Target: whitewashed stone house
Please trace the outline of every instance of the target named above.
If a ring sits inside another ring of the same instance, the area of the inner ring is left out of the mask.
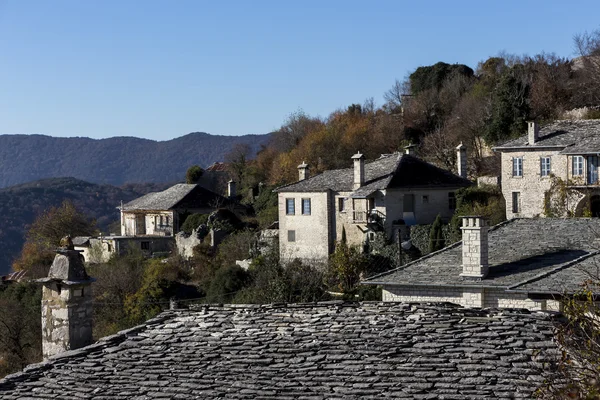
[[[563,197],[564,209],[573,216],[600,216],[599,156],[600,152],[600,120],[559,120],[540,129],[535,122],[529,122],[527,135],[510,141],[493,149],[501,153],[501,185],[506,204],[506,218],[545,216],[545,203],[547,194],[556,178],[560,178],[564,184],[567,193]]]
[[[352,156],[353,168],[330,170],[312,177],[308,177],[308,166],[304,163],[299,166],[299,181],[277,188],[279,212],[279,238],[281,260],[301,259],[325,262],[344,232],[350,245],[361,245],[377,231],[384,231],[388,238],[395,238],[404,226],[432,223],[438,214],[446,220],[452,217],[456,206],[455,191],[472,184],[466,177],[466,150],[461,144],[458,149],[459,176],[428,163],[412,155],[398,153],[382,155],[379,159],[366,163],[364,155],[358,153]]]
[[[559,311],[562,297],[576,293],[586,279],[599,279],[600,257],[600,218],[555,218],[513,219],[489,228],[481,217],[463,217],[462,233],[463,240],[398,268],[367,279],[363,284],[383,286],[383,300],[415,302],[434,301],[445,301],[468,307],[519,308]]]

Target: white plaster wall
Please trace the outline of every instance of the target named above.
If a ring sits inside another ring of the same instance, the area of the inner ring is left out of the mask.
[[[174,220],[172,211],[158,211],[145,214],[146,235],[155,235],[168,236],[173,235],[173,224]],[[160,225],[160,217],[162,217],[163,225]],[[166,221],[168,217],[168,225]]]
[[[297,258],[305,260],[313,260],[319,262],[326,262],[329,254],[329,235],[328,222],[329,194],[325,192],[308,192],[304,193],[278,193],[279,219],[279,231],[280,259],[289,261]],[[301,198],[311,198],[311,215],[302,215]],[[287,198],[293,198],[295,202],[295,215],[286,215],[286,202]],[[295,231],[295,242],[288,242],[288,233],[291,229]]]
[[[537,216],[544,216],[544,200],[545,192],[550,189],[551,181],[550,176],[541,177],[540,172],[540,157],[551,157],[551,173],[556,176],[564,180],[567,180],[567,171],[570,170],[570,159],[566,156],[558,154],[559,151],[542,150],[538,151],[505,151],[501,153],[501,173],[502,191],[506,204],[506,214],[508,219],[512,218],[521,217],[531,218]],[[512,177],[512,160],[517,157],[523,157],[523,177]],[[512,192],[520,192],[520,213],[513,213],[512,200]]]

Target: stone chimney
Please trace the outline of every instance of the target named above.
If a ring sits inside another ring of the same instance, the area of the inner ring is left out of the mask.
[[[84,265],[82,256],[79,251],[73,250],[72,242],[59,249],[51,267],[47,278],[37,280],[43,285],[42,292],[42,348],[44,360],[59,353],[80,348],[92,343],[92,296],[91,283],[95,280],[87,275]]]
[[[466,147],[462,142],[456,147],[457,153],[457,171],[458,175],[466,179],[467,177],[467,152]]]
[[[533,145],[538,141],[539,137],[539,128],[538,124],[534,121],[529,121],[528,124],[528,143],[529,145]]]
[[[354,164],[354,178],[353,183],[354,181],[353,189],[355,190],[359,188],[364,185],[365,179],[364,164],[365,156],[359,152],[352,156]]]
[[[301,181],[309,178],[309,165],[307,164],[303,161],[302,164],[298,165],[299,177],[299,181]]]
[[[409,145],[404,147],[405,151],[405,154],[409,155],[416,156],[417,145],[413,144],[411,144]]]
[[[235,181],[231,180],[229,180],[228,183],[227,194],[229,198],[234,198],[236,195],[236,185]]]
[[[488,226],[485,220],[480,216],[468,216],[462,218],[462,267],[463,271],[461,276],[469,278],[475,278],[482,279],[486,277],[488,273]]]

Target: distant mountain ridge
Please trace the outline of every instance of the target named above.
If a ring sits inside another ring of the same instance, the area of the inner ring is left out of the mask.
[[[69,176],[90,182],[117,185],[133,182],[161,183],[177,181],[183,178],[188,167],[195,164],[205,167],[217,161],[223,161],[226,154],[237,144],[248,144],[254,155],[268,140],[270,135],[219,136],[200,132],[195,132],[171,140],[157,141],[132,137],[115,137],[103,139],[94,139],[82,137],[72,137],[68,138],[39,135],[0,135],[0,188],[46,178]]]
[[[116,207],[120,205],[120,201],[127,202],[151,191],[158,191],[163,190],[169,185],[161,184],[126,184],[118,187],[104,184],[95,184],[72,178],[51,178],[0,189],[0,265],[0,276],[9,272],[13,259],[19,255],[24,242],[25,234],[29,225],[34,221],[37,216],[49,207],[58,206],[65,200],[71,201],[76,207],[88,217],[95,219],[100,230],[108,234],[108,226],[112,223],[119,220],[119,213]]]

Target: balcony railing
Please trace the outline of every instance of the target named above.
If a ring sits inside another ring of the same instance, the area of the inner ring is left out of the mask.
[[[379,225],[383,227],[385,220],[385,214],[375,209],[364,211],[353,211],[353,218],[352,222],[356,224],[375,224]]]

